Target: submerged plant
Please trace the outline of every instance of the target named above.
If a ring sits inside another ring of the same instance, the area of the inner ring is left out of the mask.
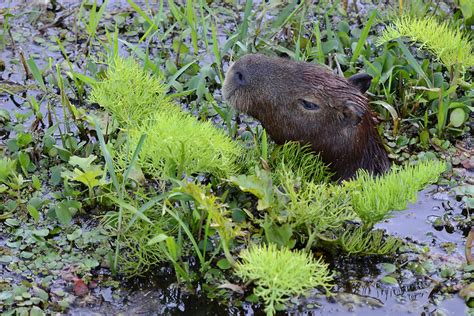
[[[117,161],[125,161],[124,157],[130,158],[132,154],[129,148],[135,148],[142,134],[148,135],[139,155],[139,163],[145,172],[159,178],[166,176],[179,177],[184,173],[188,175],[199,172],[209,173],[219,176],[226,176],[234,173],[238,167],[236,161],[241,156],[242,148],[225,135],[224,131],[218,129],[209,122],[201,122],[194,117],[184,112],[166,96],[166,88],[162,81],[162,77],[153,77],[132,59],[116,58],[107,73],[107,79],[94,85],[91,94],[90,100],[98,103],[113,114],[128,134],[130,142],[121,148]]]
[[[390,236],[384,237],[384,230],[378,230],[368,231],[363,227],[358,227],[354,229],[348,229],[343,233],[339,239],[339,243],[343,250],[348,254],[369,255],[388,255],[393,254],[403,245],[403,241],[401,239]]]
[[[263,300],[265,304],[265,312],[269,315],[275,314],[276,310],[284,308],[284,304],[293,296],[306,295],[310,291],[316,287],[322,287],[325,291],[329,291],[332,286],[332,275],[329,270],[327,264],[323,263],[321,259],[315,260],[309,253],[301,251],[291,251],[286,248],[277,249],[276,244],[269,244],[271,245],[253,246],[240,252],[240,260],[236,265],[235,274],[245,281],[252,281],[255,285],[254,291],[255,295]]]
[[[421,49],[426,49],[434,54],[446,67],[450,68],[456,65],[459,65],[466,68],[474,66],[473,44],[469,36],[464,34],[461,30],[452,28],[447,21],[440,23],[433,17],[426,17],[420,18],[403,16],[393,21],[393,26],[386,29],[378,39],[377,44],[381,45],[389,41],[402,37],[407,37],[413,42],[417,42],[421,44]]]
[[[406,208],[408,202],[416,202],[417,192],[429,183],[433,183],[437,181],[441,173],[445,171],[446,167],[445,162],[433,161],[426,162],[421,162],[413,166],[406,165],[400,168],[394,166],[391,171],[383,175],[375,177],[363,170],[358,171],[356,179],[343,183],[350,192],[353,207],[355,211],[367,227],[371,227],[376,223],[386,218],[391,210],[402,210]]]

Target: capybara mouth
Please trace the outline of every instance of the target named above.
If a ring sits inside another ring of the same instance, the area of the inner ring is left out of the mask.
[[[242,97],[239,97],[239,87],[235,88],[231,90],[226,88],[225,84],[224,86],[223,91],[223,99],[234,108],[239,112],[244,113],[246,113],[248,107],[245,104]]]

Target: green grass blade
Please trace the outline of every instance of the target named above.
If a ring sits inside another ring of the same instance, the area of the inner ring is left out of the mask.
[[[74,72],[71,71],[72,76],[76,79],[78,79],[81,81],[90,85],[93,85],[97,83],[97,81],[93,78],[89,76],[82,74]]]
[[[221,57],[219,49],[219,42],[218,44],[216,25],[212,23],[211,28],[212,33],[213,51],[216,60],[216,64],[218,69],[218,74],[220,81],[222,85],[224,81],[224,77],[221,64]]]
[[[422,79],[424,79],[429,88],[433,88],[433,86],[431,82],[419,64],[406,46],[399,37],[396,40],[398,44],[409,64],[418,74]]]
[[[315,23],[314,32],[316,38],[317,56],[318,61],[320,64],[324,64],[325,62],[325,57],[324,52],[322,48],[321,35],[320,30],[319,23]]]
[[[139,216],[138,213],[144,213],[146,211],[155,205],[160,202],[166,197],[164,194],[161,194],[156,197],[150,200],[141,206],[138,210],[138,212],[131,220],[127,226],[127,230],[134,224],[136,220]]]
[[[132,158],[126,171],[124,174],[124,180],[122,181],[126,182],[130,173],[138,158],[139,153],[147,136],[146,134],[142,134],[137,145],[132,157]]]
[[[153,28],[158,31],[158,27],[154,22],[133,0],[127,0],[127,1],[138,14]]]
[[[377,11],[375,10],[374,10],[366,24],[363,29],[360,37],[357,44],[352,57],[351,59],[351,63],[354,63],[358,58],[368,37],[369,33],[370,30],[375,20],[376,15]]]
[[[113,196],[109,196],[110,201],[111,200],[123,209],[129,210],[131,213],[137,216],[148,223],[152,224],[151,220],[145,215],[138,210],[137,208],[130,204],[124,201]],[[130,223],[129,226],[127,227],[130,227]]]
[[[43,90],[46,90],[46,87],[41,73],[32,57],[30,57],[27,61],[28,66],[33,76],[36,81],[40,86]]]
[[[247,0],[246,3],[244,11],[244,13],[241,25],[239,32],[239,36],[238,38],[239,40],[243,40],[247,38],[248,30],[249,17],[251,13],[253,5],[253,0]]]
[[[120,191],[120,185],[118,181],[113,162],[112,158],[108,149],[107,148],[103,135],[103,133],[100,127],[98,120],[94,117],[93,119],[95,126],[97,135],[102,153],[106,162],[106,165],[116,192],[119,193]]]
[[[183,73],[192,65],[198,61],[196,60],[194,60],[185,65],[181,68],[172,76],[168,79],[168,82],[172,82],[174,81]]]
[[[298,0],[294,0],[283,9],[278,16],[274,19],[272,24],[271,27],[273,29],[279,29],[289,21],[294,15],[298,10],[300,6],[298,4]],[[302,4],[305,1],[301,1]]]
[[[204,264],[205,262],[204,258],[194,237],[186,224],[182,221],[180,217],[168,208],[165,208],[168,213],[178,222],[188,237],[193,245],[195,252],[198,257],[201,264]]]

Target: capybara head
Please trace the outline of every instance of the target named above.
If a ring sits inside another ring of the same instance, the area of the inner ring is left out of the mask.
[[[273,58],[258,54],[251,54],[243,57],[233,64],[227,72],[223,88],[223,97],[239,111],[251,115],[260,121],[275,142],[281,144],[287,141],[298,141],[304,144],[310,144],[313,150],[321,155],[322,160],[335,172],[335,179],[350,179],[360,167],[374,174],[379,174],[389,169],[390,163],[374,124],[367,100],[363,94],[370,87],[371,77],[365,74],[354,75],[348,79],[338,76],[323,67],[310,63],[293,61],[281,58]]]

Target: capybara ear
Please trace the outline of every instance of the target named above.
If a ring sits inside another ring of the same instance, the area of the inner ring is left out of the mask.
[[[348,78],[348,81],[356,87],[363,93],[367,91],[371,84],[372,78],[370,75],[363,73],[359,74],[357,74],[352,76]]]
[[[348,101],[342,109],[342,117],[345,122],[353,126],[357,126],[362,120],[362,119],[365,114],[365,108],[364,108],[353,102],[349,101]]]

